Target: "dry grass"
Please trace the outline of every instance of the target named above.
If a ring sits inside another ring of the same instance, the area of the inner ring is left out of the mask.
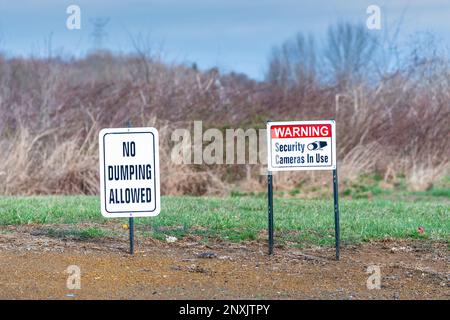
[[[428,61],[421,64],[410,64],[376,83],[345,87],[329,84],[308,84],[308,86],[284,87],[266,82],[257,82],[237,74],[220,75],[216,70],[201,72],[185,66],[168,66],[156,60],[102,54],[67,62],[56,59],[50,60],[0,59],[0,194],[96,194],[98,190],[98,131],[104,127],[123,127],[130,120],[134,126],[156,126],[160,132],[162,188],[164,194],[224,194],[236,189],[247,191],[265,191],[266,178],[260,174],[265,171],[262,165],[212,165],[208,166],[176,165],[170,160],[172,143],[169,139],[174,128],[190,128],[192,120],[203,120],[204,127],[231,128],[265,127],[265,119],[278,120],[307,120],[336,118],[338,127],[339,164],[341,180],[355,180],[363,173],[380,173],[388,182],[403,174],[411,190],[425,190],[449,171],[450,155],[450,68],[447,60]],[[329,176],[318,172],[278,174],[276,178],[276,187],[287,190],[306,181],[312,181],[318,186],[329,182]],[[336,110],[336,94],[343,95],[338,100],[339,110]]]

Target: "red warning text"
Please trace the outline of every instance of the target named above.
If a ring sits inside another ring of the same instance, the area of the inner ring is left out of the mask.
[[[312,138],[331,137],[331,124],[312,124],[310,125],[277,125],[271,127],[271,136],[273,139],[294,138]]]

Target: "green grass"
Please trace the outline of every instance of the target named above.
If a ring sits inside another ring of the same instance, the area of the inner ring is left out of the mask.
[[[405,199],[409,199],[413,198],[419,201],[430,201],[439,200],[435,198],[450,201],[450,176],[446,176],[439,181],[435,182],[427,191],[410,191],[404,177],[397,177],[395,183],[391,182],[390,184],[385,183],[381,177],[377,175],[370,174],[360,176],[358,180],[352,182],[348,181],[343,182],[344,186],[341,190],[343,196],[348,198],[359,199],[365,199],[375,197],[389,199],[396,199],[400,198]]]
[[[415,192],[412,194],[420,196],[436,197],[440,197],[449,198],[450,200],[450,188],[434,188],[434,187],[429,190],[420,192]]]
[[[261,236],[267,228],[267,206],[265,197],[236,196],[225,198],[193,197],[180,197],[164,196],[162,200],[162,211],[158,217],[136,218],[136,230],[143,235],[163,239],[168,235],[179,237],[190,235],[200,236],[205,242],[212,238],[219,238],[234,241],[266,239]],[[408,200],[365,199],[341,200],[341,235],[344,243],[357,243],[373,239],[396,238],[420,238],[450,241],[450,204],[447,199],[438,197],[431,200],[412,201]],[[0,225],[33,224],[75,224],[81,222],[90,222],[103,224],[110,220],[102,217],[99,211],[99,197],[77,196],[46,196],[44,197],[0,197]],[[276,199],[274,201],[275,236],[277,243],[289,243],[297,246],[310,245],[332,245],[334,241],[334,217],[332,200]],[[93,228],[79,231],[68,231],[85,238],[100,237],[106,235],[102,229]],[[111,219],[118,224],[127,223],[127,219]],[[425,233],[420,235],[417,231],[418,226],[425,227]],[[73,230],[78,230],[76,225]]]

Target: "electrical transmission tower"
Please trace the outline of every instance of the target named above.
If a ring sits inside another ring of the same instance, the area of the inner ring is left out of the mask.
[[[94,29],[91,34],[93,41],[94,47],[96,51],[99,51],[103,49],[104,40],[107,36],[107,34],[104,30],[105,27],[109,21],[109,18],[97,18],[89,20],[94,25]]]

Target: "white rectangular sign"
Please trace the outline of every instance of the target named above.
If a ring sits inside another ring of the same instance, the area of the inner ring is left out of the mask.
[[[325,120],[323,121],[303,121],[281,122],[267,122],[267,129],[268,153],[268,171],[313,170],[332,170],[336,169],[336,145],[335,120]]]
[[[158,132],[155,128],[146,127],[142,128],[124,128],[102,129],[99,134],[100,185],[101,209],[102,215],[106,217],[130,217],[155,216],[159,214],[161,206],[160,201],[159,141]]]

